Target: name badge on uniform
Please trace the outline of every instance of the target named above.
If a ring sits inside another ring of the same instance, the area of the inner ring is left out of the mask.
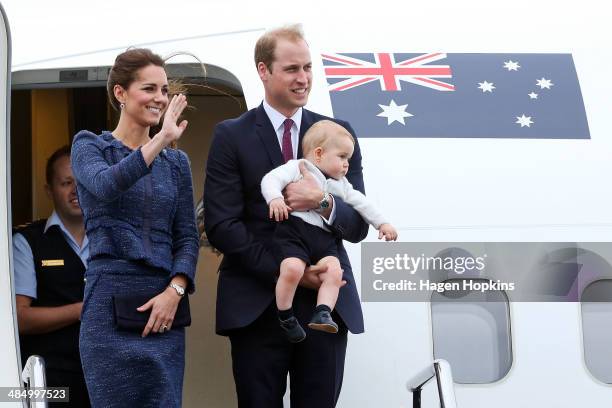
[[[43,267],[50,266],[64,266],[64,260],[62,259],[52,259],[48,260],[42,260],[42,265]]]

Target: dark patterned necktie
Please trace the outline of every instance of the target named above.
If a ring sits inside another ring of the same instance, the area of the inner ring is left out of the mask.
[[[294,123],[292,119],[286,119],[283,124],[284,125],[284,129],[282,143],[282,153],[285,163],[293,158],[293,151],[291,137],[291,128]]]

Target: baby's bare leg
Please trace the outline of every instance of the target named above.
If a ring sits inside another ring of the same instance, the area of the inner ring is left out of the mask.
[[[276,302],[278,310],[286,310],[292,307],[292,304],[295,292],[303,275],[306,266],[305,262],[298,258],[286,258],[281,263],[280,272],[275,291],[276,297]]]
[[[327,271],[319,274],[322,283],[318,291],[317,302],[317,306],[322,304],[326,305],[333,310],[337,300],[342,281],[342,270],[338,258],[332,256],[328,256],[321,259],[316,265],[327,265]]]

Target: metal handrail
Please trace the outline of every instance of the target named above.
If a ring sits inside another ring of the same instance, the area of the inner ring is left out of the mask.
[[[421,408],[421,393],[422,389],[431,379],[435,377],[437,382],[438,394],[441,408],[457,408],[455,397],[453,378],[450,364],[446,360],[440,359],[435,359],[432,365],[428,366],[415,375],[412,379],[407,382],[407,389],[413,393],[413,408]]]
[[[27,388],[46,388],[46,380],[44,359],[42,357],[35,355],[31,355],[28,359],[22,372],[21,377],[23,383],[27,384]],[[47,408],[47,401],[34,401],[26,400],[24,403],[24,407],[29,408]]]

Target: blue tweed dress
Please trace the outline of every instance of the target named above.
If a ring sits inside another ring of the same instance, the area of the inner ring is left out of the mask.
[[[189,293],[194,291],[194,277],[198,252],[198,237],[195,220],[191,174],[188,159],[182,151],[166,149],[156,157],[150,167],[146,165],[140,149],[130,150],[108,132],[98,135],[82,130],[74,138],[71,157],[73,170],[76,179],[79,201],[83,211],[86,231],[90,244],[90,254],[81,319],[80,350],[85,378],[93,407],[181,407],[185,346],[184,329],[176,329],[160,334],[151,333],[145,339],[138,333],[119,331],[113,325],[112,296],[120,294],[160,294],[177,273],[187,276]]]

